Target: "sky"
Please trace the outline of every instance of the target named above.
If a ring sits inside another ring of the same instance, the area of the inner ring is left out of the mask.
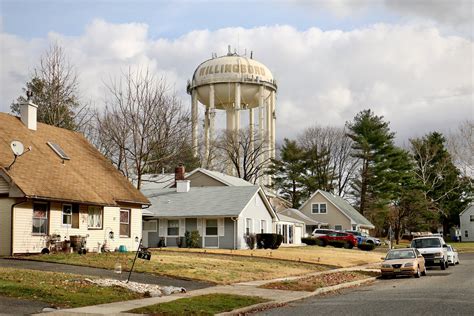
[[[185,108],[190,107],[190,98],[186,93],[186,83],[198,65],[213,54],[225,55],[229,44],[241,54],[252,51],[254,58],[267,66],[278,82],[276,113],[277,117],[277,140],[295,137],[309,126],[342,126],[360,111],[369,108],[389,122],[398,144],[406,144],[409,138],[419,137],[436,130],[445,133],[455,130],[462,120],[474,120],[474,30],[474,15],[473,0],[352,0],[220,1],[82,0],[0,0],[0,111],[8,113],[10,105],[19,95],[39,63],[40,58],[52,43],[59,43],[77,70],[81,100],[101,109],[106,98],[104,86],[126,70],[147,68],[160,78],[164,78],[180,97]],[[223,113],[217,113],[222,120]]]

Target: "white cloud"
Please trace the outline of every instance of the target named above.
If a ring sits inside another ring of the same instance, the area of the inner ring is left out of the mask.
[[[268,66],[278,81],[277,118],[277,138],[293,137],[305,127],[315,124],[341,126],[363,108],[371,108],[379,115],[384,115],[401,141],[434,130],[446,131],[453,128],[464,119],[473,117],[473,42],[464,38],[441,35],[437,28],[410,24],[404,25],[379,24],[349,32],[337,31],[323,31],[317,28],[300,31],[288,26],[259,27],[250,29],[238,28],[227,28],[214,31],[202,30],[193,31],[173,40],[161,38],[149,39],[147,26],[143,24],[112,24],[98,19],[87,26],[83,35],[76,37],[67,37],[60,34],[50,34],[49,38],[29,41],[7,34],[2,34],[1,111],[8,111],[9,103],[20,93],[29,72],[34,66],[41,51],[51,39],[58,40],[65,46],[71,59],[78,69],[83,98],[93,100],[98,107],[103,103],[103,84],[130,66],[148,66],[158,76],[165,76],[168,82],[182,95],[184,105],[189,106],[189,98],[185,93],[186,80],[192,76],[194,69],[214,52],[225,54],[229,43],[234,43],[238,33],[240,46],[254,51],[254,57]]]

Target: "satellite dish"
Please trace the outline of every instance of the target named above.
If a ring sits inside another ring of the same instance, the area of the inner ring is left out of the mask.
[[[15,156],[21,156],[24,152],[24,146],[21,142],[17,141],[12,141],[10,145],[13,152]]]

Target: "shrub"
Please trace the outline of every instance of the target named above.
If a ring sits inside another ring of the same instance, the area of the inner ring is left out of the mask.
[[[309,245],[314,245],[318,244],[318,240],[317,238],[309,237],[305,237],[301,239],[302,243],[306,243],[304,244],[311,246]]]
[[[275,243],[271,249],[278,249],[282,243],[283,241],[283,235],[279,234],[276,235],[277,239]]]
[[[260,234],[256,235],[257,248],[260,249],[264,248],[265,249],[276,249],[280,246],[283,239],[283,236],[275,233],[264,233]],[[281,238],[278,237],[281,236]]]
[[[249,248],[250,249],[254,249],[256,244],[256,235],[254,234],[249,234],[244,237],[246,243]]]
[[[176,243],[179,248],[182,248],[184,245],[184,237],[176,237]]]
[[[370,251],[376,248],[376,245],[372,243],[362,243],[357,246],[357,247],[362,250],[369,251]]]
[[[191,231],[193,232],[186,231],[185,236],[185,244],[187,248],[199,248],[199,240],[200,236],[198,231]]]
[[[158,242],[158,243],[157,247],[159,248],[166,247],[165,238],[163,237],[162,236]]]

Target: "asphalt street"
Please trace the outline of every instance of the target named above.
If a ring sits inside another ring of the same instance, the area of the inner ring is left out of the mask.
[[[349,289],[329,295],[314,297],[292,303],[286,306],[257,313],[259,315],[365,315],[474,315],[474,254],[460,254],[461,265],[452,266],[443,271],[438,268],[428,268],[427,276],[417,279],[410,277],[397,277],[396,279],[378,280],[370,285]]]

